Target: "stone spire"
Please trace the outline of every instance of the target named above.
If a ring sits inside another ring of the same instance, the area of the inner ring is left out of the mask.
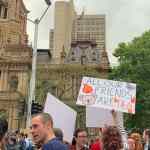
[[[61,62],[59,63],[63,64],[65,60],[66,56],[65,48],[63,44],[63,47],[61,53]]]
[[[101,60],[100,58],[101,62],[100,65],[101,69],[102,69],[106,70],[109,69],[110,65],[107,52],[105,49],[101,52]]]

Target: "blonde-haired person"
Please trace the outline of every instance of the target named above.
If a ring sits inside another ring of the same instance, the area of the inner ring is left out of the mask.
[[[143,150],[142,139],[141,135],[138,133],[132,133],[130,136],[131,138],[135,140],[135,150]]]
[[[129,136],[128,139],[128,150],[136,150],[136,143],[135,145],[136,142],[133,138]]]

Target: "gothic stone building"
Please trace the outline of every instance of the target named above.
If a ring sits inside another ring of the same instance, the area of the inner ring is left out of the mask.
[[[61,64],[51,64],[54,62],[48,61],[51,59],[51,55],[49,55],[49,50],[38,51],[38,63],[37,70],[38,68],[37,79],[36,99],[40,101],[40,102],[44,104],[45,103],[46,95],[49,92],[56,96],[57,97],[65,103],[74,109],[78,112],[77,117],[76,127],[80,128],[84,128],[85,126],[85,109],[76,105],[77,95],[78,97],[79,89],[81,84],[81,80],[83,76],[88,76],[100,78],[107,78],[109,70],[109,63],[107,53],[105,49],[101,52],[101,55],[99,52],[95,47],[96,47],[96,43],[92,41],[77,41],[73,43],[72,42],[71,48],[68,54],[65,53],[64,48],[63,49],[61,53]],[[93,134],[98,133],[96,129],[96,133],[94,128],[90,129],[89,133]]]
[[[27,44],[26,23],[28,10],[26,9],[22,0],[0,0],[0,115],[4,115],[8,120],[10,129],[15,129],[19,128],[23,126],[25,120],[24,118],[20,116],[21,111],[23,111],[24,106],[23,106],[26,95],[27,96],[29,76],[29,72],[31,64],[32,50]]]

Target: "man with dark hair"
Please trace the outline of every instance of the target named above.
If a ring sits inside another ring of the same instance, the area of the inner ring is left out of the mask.
[[[24,133],[19,133],[18,143],[20,147],[20,150],[25,150],[26,144],[25,140],[25,136]]]
[[[67,150],[67,146],[63,144],[60,140],[57,139],[54,133],[53,128],[53,120],[51,116],[49,114],[45,113],[41,113],[36,115],[32,117],[31,133],[33,138],[33,140],[37,145],[41,145],[41,149],[44,150]]]
[[[63,142],[63,134],[62,130],[58,128],[54,128],[54,133],[55,135],[59,140]]]
[[[144,150],[150,150],[150,129],[145,129],[143,133],[143,137],[145,145],[144,143]]]
[[[87,132],[83,129],[76,129],[76,130],[74,134],[74,138],[72,142],[72,145],[70,149],[73,150],[88,150],[89,148],[87,144],[88,142],[87,136]]]
[[[2,118],[0,118],[0,150],[4,150],[4,144],[3,140],[6,133],[8,129],[8,124],[7,120],[6,120]]]

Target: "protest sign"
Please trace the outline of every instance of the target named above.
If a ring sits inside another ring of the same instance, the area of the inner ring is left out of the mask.
[[[116,125],[112,115],[112,111],[108,109],[101,108],[95,107],[88,107],[87,105],[86,110],[86,127],[94,128],[98,128],[100,127],[102,128],[107,126]],[[116,119],[118,123],[118,119],[119,120],[119,124],[123,126],[123,117],[120,115],[123,115],[122,112],[116,112],[116,114],[117,114],[115,119]]]
[[[73,135],[75,127],[76,117],[77,113],[71,108],[65,104],[55,97],[49,93],[48,93],[44,109],[44,112],[48,113],[52,116],[54,124],[54,128],[60,128],[63,132],[64,136],[64,140],[68,142],[72,142]]]
[[[80,105],[89,105],[93,107],[99,107],[107,109],[113,109],[117,111],[125,112],[130,113],[135,113],[136,95],[136,84],[132,83],[131,83],[116,81],[101,79],[92,78],[88,77],[83,77],[79,93],[77,100],[77,104]]]

